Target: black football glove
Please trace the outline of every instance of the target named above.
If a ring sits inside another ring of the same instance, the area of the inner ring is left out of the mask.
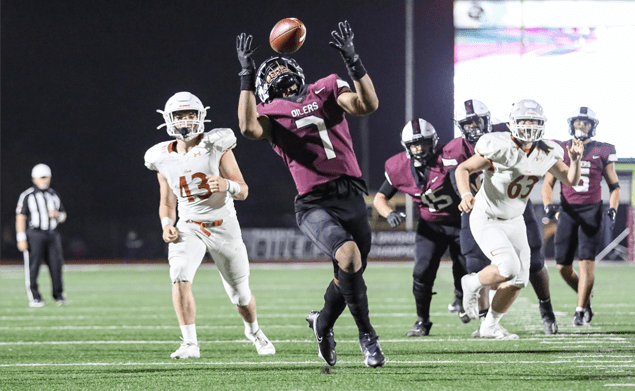
[[[548,204],[550,205],[545,205],[544,208],[545,217],[550,220],[554,218],[558,210],[558,206],[557,206],[553,204]]]
[[[255,62],[252,55],[258,50],[259,46],[251,50],[252,36],[245,33],[242,33],[236,37],[236,48],[239,61],[242,69],[239,75],[241,79],[241,90],[255,91],[255,75],[256,71]]]
[[[405,219],[406,218],[406,214],[402,212],[400,212],[392,211],[386,218],[391,227],[395,228],[396,227],[402,223]]]
[[[615,210],[617,209],[611,208],[607,211],[607,216],[609,217],[610,221],[610,226],[611,230],[613,230],[615,225],[616,215],[617,211]]]
[[[328,44],[338,50],[342,56],[346,65],[350,77],[354,80],[360,80],[367,73],[360,59],[358,54],[356,54],[353,42],[354,34],[347,20],[343,22],[339,22],[338,26],[340,31],[332,31],[331,35],[335,39]]]

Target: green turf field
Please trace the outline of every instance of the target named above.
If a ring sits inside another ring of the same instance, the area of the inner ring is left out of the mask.
[[[490,341],[468,338],[476,323],[464,324],[446,309],[453,298],[451,268],[444,262],[438,274],[431,313],[434,324],[429,337],[406,339],[405,333],[415,321],[414,302],[411,291],[411,264],[371,264],[365,273],[372,319],[388,361],[384,367],[375,369],[364,367],[357,339],[357,330],[347,310],[334,328],[339,362],[330,371],[317,355],[317,345],[305,319],[310,310],[321,309],[323,293],[333,272],[330,265],[293,264],[277,266],[253,265],[250,285],[257,299],[259,323],[277,348],[277,355],[260,357],[244,336],[242,322],[226,296],[216,269],[206,262],[199,271],[193,285],[198,307],[197,326],[202,358],[190,360],[172,360],[168,357],[179,345],[180,330],[171,304],[171,289],[167,265],[67,266],[64,276],[69,305],[60,307],[50,303],[50,279],[44,266],[40,279],[41,291],[50,304],[42,308],[28,308],[22,268],[0,265],[0,390],[150,390],[420,390],[481,389],[534,390],[635,389],[635,270],[634,266],[599,264],[593,302],[595,313],[591,326],[575,327],[571,325],[576,300],[573,292],[565,285],[553,264],[549,265],[553,305],[561,331],[558,336],[543,336],[536,298],[531,287],[526,288],[501,323],[509,330],[520,335],[520,341]]]

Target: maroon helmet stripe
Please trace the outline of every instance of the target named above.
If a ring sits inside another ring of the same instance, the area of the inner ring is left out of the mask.
[[[416,120],[411,121],[412,123],[413,131],[413,135],[420,134],[421,134],[421,130],[419,121],[418,119]]]
[[[472,100],[468,100],[464,103],[467,116],[475,114],[474,111],[473,105],[473,101]]]

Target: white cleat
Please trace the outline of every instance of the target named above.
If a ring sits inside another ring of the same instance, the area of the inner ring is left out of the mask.
[[[491,327],[489,327],[482,325],[478,332],[479,333],[478,337],[483,338],[488,338],[500,340],[518,340],[519,336],[515,334],[509,333],[506,329],[501,326],[497,324]],[[472,334],[473,336],[476,332]]]
[[[463,293],[463,309],[465,314],[471,319],[477,319],[479,313],[478,300],[480,296],[479,291],[481,289],[470,289],[467,285],[467,279],[477,274],[475,273],[471,273],[473,274],[466,275],[462,277],[461,282]]]
[[[200,358],[200,349],[198,345],[193,343],[182,343],[180,347],[173,353],[169,356],[173,359],[181,359],[196,358]]]
[[[260,328],[256,333],[253,334],[248,332],[245,332],[246,337],[253,343],[256,348],[259,355],[273,355],[276,351],[274,345],[270,342]]]
[[[38,308],[42,307],[47,304],[47,302],[43,300],[40,300],[36,299],[34,300],[29,302],[29,307]]]

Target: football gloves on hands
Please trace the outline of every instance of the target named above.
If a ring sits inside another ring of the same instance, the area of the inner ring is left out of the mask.
[[[401,224],[405,219],[406,218],[406,214],[402,212],[400,212],[392,211],[386,218],[391,227],[394,228]]]
[[[258,50],[259,46],[252,49],[251,46],[253,36],[242,33],[236,37],[236,47],[238,59],[242,68],[241,72],[239,74],[241,81],[241,90],[255,91],[255,70],[256,72],[255,61],[252,55]]]
[[[607,212],[607,216],[609,217],[610,221],[610,226],[611,230],[613,230],[615,225],[616,215],[617,212],[615,208],[610,208]]]
[[[338,24],[339,32],[334,30],[331,34],[334,40],[334,41],[329,42],[329,45],[338,50],[340,53],[347,67],[348,73],[353,80],[360,80],[367,72],[362,64],[358,54],[355,51],[353,42],[354,34],[347,20]]]
[[[554,218],[558,210],[558,206],[557,206],[553,204],[549,204],[544,206],[545,217],[550,220]]]

